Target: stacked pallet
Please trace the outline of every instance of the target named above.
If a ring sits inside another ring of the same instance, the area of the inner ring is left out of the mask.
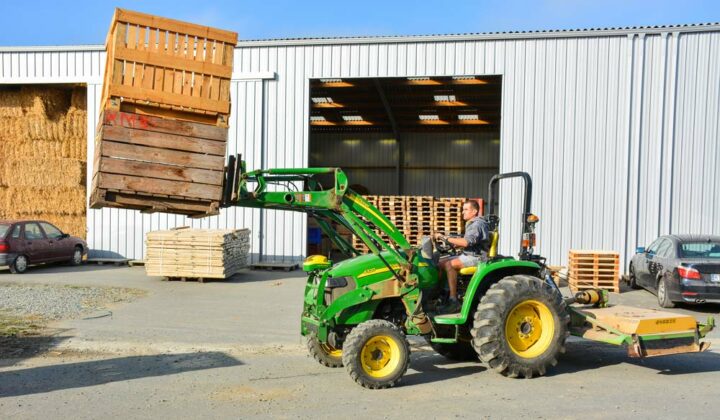
[[[75,86],[0,86],[0,219],[36,219],[45,220],[55,225],[65,233],[84,238],[86,234],[86,159],[87,133],[86,88]]]
[[[158,276],[170,278],[195,278],[201,281],[205,279],[225,279],[235,274],[248,265],[248,258],[250,247],[250,229],[230,230],[218,230],[181,228],[178,229],[148,232],[146,239],[146,248],[145,268],[148,276]]]
[[[96,131],[93,184],[91,208],[116,207],[152,212],[158,211],[200,217],[219,213],[230,108],[230,82],[236,33],[120,9],[116,9],[107,40],[107,59],[101,104],[103,113]]]
[[[462,207],[465,199],[461,198],[439,198],[433,202],[433,219],[432,228],[434,231],[448,233],[458,233],[462,231],[465,223],[462,217]]]
[[[406,237],[411,244],[419,244],[424,236],[430,236],[433,230],[433,223],[434,219],[433,212],[433,206],[434,198],[431,196],[411,196],[406,198],[406,205],[407,209],[405,221],[405,228],[404,232]]]
[[[374,205],[393,222],[413,246],[420,245],[423,237],[428,236],[435,232],[461,234],[464,228],[464,222],[462,218],[462,205],[465,200],[464,198],[435,198],[431,196],[364,196],[370,203]],[[358,236],[353,236],[351,245],[362,252],[368,252],[368,249]],[[389,238],[379,230],[375,232],[385,240]]]
[[[609,290],[618,293],[620,292],[619,283],[620,276],[619,272],[620,260],[619,253],[615,251],[581,250],[570,250],[568,260],[568,282],[571,290],[576,291],[597,288]]]

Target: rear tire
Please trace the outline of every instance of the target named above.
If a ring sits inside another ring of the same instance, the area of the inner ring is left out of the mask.
[[[556,365],[558,356],[565,351],[565,340],[569,334],[568,329],[570,318],[561,294],[537,277],[526,275],[516,275],[503,278],[492,286],[482,298],[477,308],[474,318],[474,326],[471,332],[474,338],[472,344],[483,362],[487,363],[491,368],[507,377],[523,377],[527,378],[544,375],[548,367]]]
[[[26,272],[29,264],[27,257],[23,255],[18,255],[15,259],[11,265],[9,266],[11,273],[16,274],[22,274]]]
[[[373,389],[382,389],[392,387],[398,384],[409,367],[410,353],[409,345],[403,332],[395,325],[388,321],[376,319],[364,322],[353,328],[347,337],[343,345],[342,360],[352,379],[363,387]]]
[[[343,367],[342,356],[342,350],[333,348],[333,347],[326,343],[321,343],[316,337],[311,335],[307,340],[307,347],[311,356],[321,364],[327,367],[334,368]]]
[[[658,282],[657,289],[657,297],[659,306],[663,308],[671,308],[675,307],[675,303],[670,300],[668,292],[667,280],[665,278],[661,278]]]

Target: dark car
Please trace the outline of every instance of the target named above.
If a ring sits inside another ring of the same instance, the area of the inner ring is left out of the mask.
[[[661,307],[668,308],[679,302],[694,303],[720,303],[720,236],[694,235],[668,235],[660,237],[646,248],[638,248],[629,265],[629,283],[632,288],[644,288],[656,294]]]
[[[30,264],[35,264],[55,262],[68,262],[74,265],[81,264],[88,248],[86,242],[81,239],[62,232],[55,226],[45,221],[31,220],[0,221],[0,266],[9,266],[12,273],[24,273]]]

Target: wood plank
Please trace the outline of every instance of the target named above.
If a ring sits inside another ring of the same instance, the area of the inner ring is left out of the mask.
[[[194,137],[222,141],[226,141],[228,136],[228,129],[214,126],[183,121],[169,120],[157,117],[133,114],[115,111],[106,111],[103,115],[102,123],[106,125],[126,127],[158,132],[180,135],[188,137]]]
[[[225,65],[221,65],[199,61],[182,57],[175,57],[151,51],[141,51],[122,47],[115,50],[115,58],[118,59],[144,63],[155,66],[186,70],[187,71],[226,78],[230,79],[232,75],[232,67]]]
[[[150,27],[188,34],[205,38],[215,39],[230,43],[237,44],[237,33],[230,31],[204,26],[167,18],[142,13],[118,8],[116,11],[116,21],[121,22],[128,22]]]
[[[155,102],[186,107],[193,109],[229,114],[230,106],[229,97],[229,80],[225,81],[221,81],[221,100],[216,101],[203,98],[197,98],[189,96],[190,92],[190,78],[187,76],[183,82],[183,94],[155,91],[150,89],[146,89],[134,83],[133,87],[125,86],[111,86],[109,92],[110,96],[128,97],[139,100]],[[226,82],[225,86],[222,82]]]
[[[222,186],[223,173],[219,171],[215,171],[180,167],[155,163],[138,162],[120,159],[109,158],[105,157],[100,164],[99,169],[102,173],[125,174],[132,174],[137,176],[170,180],[197,183],[218,186]]]
[[[224,171],[224,158],[220,156],[203,155],[146,146],[140,146],[109,141],[104,141],[102,157],[113,157],[155,163],[174,165],[190,168],[204,169],[220,171]]]
[[[210,113],[186,112],[181,110],[177,107],[163,106],[146,105],[129,101],[123,101],[120,107],[119,111],[146,116],[151,116],[175,120],[181,120],[213,126],[219,126],[218,121],[218,114],[214,113]]]
[[[144,192],[150,194],[159,194],[170,195],[209,200],[219,200],[221,195],[221,187],[208,185],[157,179],[151,179],[127,175],[110,174],[102,172],[98,174],[98,182],[99,188],[107,189],[128,190],[139,192]]]
[[[112,192],[102,189],[96,189],[91,196],[91,208],[114,207],[126,208],[138,210],[153,209],[170,213],[183,214],[190,216],[201,215],[208,215],[217,214],[219,210],[215,203],[205,201],[182,199],[183,200],[159,197],[154,197],[135,194],[119,193]]]
[[[224,158],[226,146],[225,142],[195,138],[178,135],[148,131],[117,126],[104,126],[102,130],[102,136],[103,140],[109,140],[124,143],[149,146],[168,149],[199,153],[219,156]]]

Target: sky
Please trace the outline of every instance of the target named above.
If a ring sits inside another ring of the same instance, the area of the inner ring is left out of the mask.
[[[451,34],[464,33],[665,25],[720,22],[720,2],[707,0],[657,0],[651,1],[629,0],[518,0],[492,1],[484,0],[424,1],[385,0],[343,1],[277,1],[147,0],[107,1],[103,0],[62,1],[0,0],[0,46],[103,44],[115,6],[235,31],[241,40],[308,37]]]

